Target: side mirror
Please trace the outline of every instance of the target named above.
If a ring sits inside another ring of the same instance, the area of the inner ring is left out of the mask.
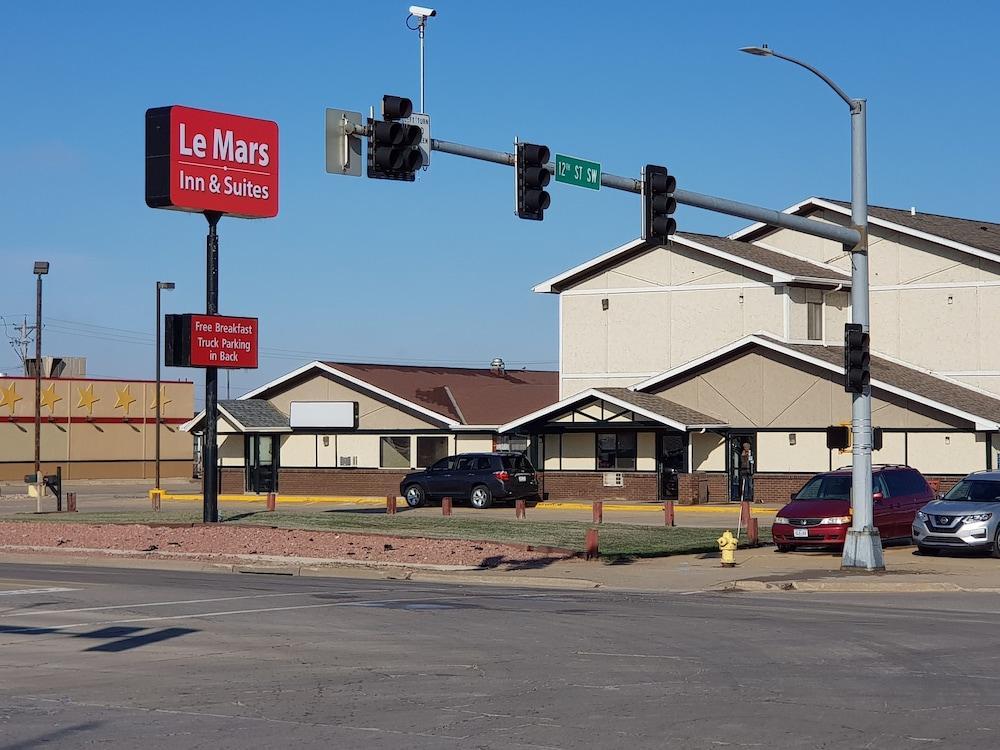
[[[794,501],[796,498],[797,497],[797,493],[796,492],[792,492],[791,494],[790,492],[790,500]]]
[[[876,502],[881,502],[884,498],[884,496],[882,492],[877,492],[873,493],[873,501]]]

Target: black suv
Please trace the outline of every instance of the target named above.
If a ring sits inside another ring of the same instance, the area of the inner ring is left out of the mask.
[[[455,499],[468,499],[474,508],[483,509],[490,507],[494,500],[511,500],[538,496],[538,486],[533,466],[524,454],[513,452],[496,452],[492,453],[466,453],[441,459],[425,470],[406,474],[400,485],[401,493],[410,507],[420,507],[429,498],[451,497]]]

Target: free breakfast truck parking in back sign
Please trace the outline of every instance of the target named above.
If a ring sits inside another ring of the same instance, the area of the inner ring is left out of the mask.
[[[278,214],[278,125],[272,121],[191,108],[177,105],[150,109],[146,113],[146,202],[149,207],[196,212],[216,212],[240,218],[271,218]]]

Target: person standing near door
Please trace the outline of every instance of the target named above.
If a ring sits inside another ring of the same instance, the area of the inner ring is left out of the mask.
[[[738,466],[740,490],[740,501],[754,501],[754,475],[755,461],[749,442],[743,442],[738,461]]]

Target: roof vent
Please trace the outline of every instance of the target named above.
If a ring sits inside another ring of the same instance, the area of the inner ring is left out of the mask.
[[[911,206],[910,211],[910,215],[912,216],[916,216],[916,208]]]
[[[505,364],[502,358],[497,357],[491,361],[490,366],[491,371],[494,375],[501,376],[505,375]]]

